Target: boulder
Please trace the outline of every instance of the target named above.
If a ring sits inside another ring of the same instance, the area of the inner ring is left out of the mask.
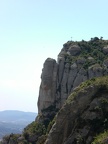
[[[81,48],[77,45],[71,45],[68,50],[68,53],[69,51],[70,55],[75,56],[79,54],[80,54],[81,50]]]
[[[98,64],[97,64],[90,66],[88,69],[88,75],[89,79],[93,78],[94,77],[99,77],[103,75],[103,68]]]
[[[105,59],[103,63],[104,66],[107,67],[108,67],[108,59]]]
[[[108,45],[104,47],[103,48],[103,52],[106,54],[108,54]]]

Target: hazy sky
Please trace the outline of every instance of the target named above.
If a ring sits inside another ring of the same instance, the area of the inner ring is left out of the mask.
[[[57,56],[61,49],[63,44],[72,38],[74,40],[88,40],[92,37],[98,36],[99,37],[103,36],[104,39],[108,39],[108,0],[0,0],[0,110],[12,109],[19,110],[37,112],[37,102],[39,90],[41,72],[42,70],[43,64],[46,58],[49,57],[57,59]]]

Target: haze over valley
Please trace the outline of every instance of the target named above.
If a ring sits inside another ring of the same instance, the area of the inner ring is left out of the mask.
[[[37,114],[32,112],[27,112],[12,110],[7,110],[5,111],[0,111],[0,139],[4,136],[8,134],[14,133],[18,133],[19,134],[23,131],[24,127],[25,127],[30,123],[35,120]]]

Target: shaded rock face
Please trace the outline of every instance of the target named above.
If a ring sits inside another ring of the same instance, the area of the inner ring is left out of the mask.
[[[106,54],[108,54],[108,45],[103,48],[103,52]]]
[[[84,89],[82,86],[79,90],[78,88],[72,93],[74,94],[70,95],[66,103],[57,114],[55,123],[49,133],[46,141],[45,144],[91,144],[93,140],[94,137],[98,134],[102,132],[104,132],[105,128],[107,131],[108,127],[108,120],[107,122],[108,116],[108,86],[106,89],[106,87],[103,83],[103,82],[105,79],[103,77],[103,80],[96,81],[99,83],[97,84],[93,84],[91,81],[91,85],[88,81],[88,88],[87,85]],[[108,81],[108,76],[107,79]]]
[[[45,61],[43,71],[41,77],[42,81],[40,87],[39,98],[38,102],[39,112],[40,114],[41,110],[46,108],[53,104],[55,101],[56,85],[57,77],[57,73],[58,65],[55,60],[49,58]]]
[[[74,42],[70,41],[63,45],[63,47],[60,53],[59,53],[57,62],[53,59],[49,58],[45,61],[42,73],[41,80],[40,90],[39,94],[38,105],[39,114],[44,109],[48,108],[50,106],[54,106],[59,109],[61,108],[68,96],[74,89],[75,88],[84,81],[85,81],[94,77],[98,77],[103,76],[108,74],[108,58],[107,60],[106,54],[108,42],[105,41],[104,47],[103,44],[103,40],[95,39],[94,40],[87,42]]]

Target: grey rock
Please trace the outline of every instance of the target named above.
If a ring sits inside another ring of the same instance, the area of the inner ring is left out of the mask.
[[[22,136],[20,136],[17,141],[20,142],[24,140],[24,137]]]
[[[94,64],[96,65],[92,65],[92,66],[88,68],[88,75],[89,79],[93,78],[94,77],[99,77],[103,75],[103,68],[98,64]]]
[[[47,108],[52,105],[56,105],[56,108],[60,109],[71,92],[78,86],[83,82],[94,77],[99,77],[108,74],[108,62],[107,58],[106,61],[105,59],[102,65],[97,64],[96,62],[97,60],[91,56],[86,57],[86,55],[84,58],[82,54],[80,55],[82,48],[76,44],[74,44],[70,41],[65,44],[64,45],[60,53],[59,53],[57,62],[53,59],[47,59],[44,64],[44,67],[42,73],[41,79],[42,79],[40,87],[39,97],[38,102],[39,112],[40,114],[41,110]],[[86,67],[84,67],[85,64],[89,65]],[[107,46],[103,48],[103,50],[106,49]]]
[[[73,45],[69,47],[68,51],[72,56],[76,56],[77,55],[81,52],[81,48],[77,45]]]
[[[108,68],[108,59],[105,59],[103,63],[104,66]]]
[[[73,89],[73,84],[76,77],[77,76],[78,68],[76,63],[72,64],[74,65],[71,65],[68,77],[68,83],[67,81],[68,85],[68,94],[70,94],[72,87]]]
[[[103,48],[103,52],[106,54],[108,54],[108,45],[104,47]]]
[[[78,114],[82,113],[82,112],[84,109],[90,102],[91,98],[97,90],[96,88],[92,87],[90,87],[88,92],[80,92],[76,98],[71,104],[68,104],[68,103],[64,105],[57,115],[56,122],[53,126],[49,134],[45,144],[55,144],[55,142],[56,140],[57,144],[64,144],[64,143],[65,140],[66,141],[68,142],[65,142],[65,144],[69,144],[68,139],[67,140],[65,139],[69,137],[70,133],[72,133],[71,138],[71,143],[73,142],[77,134],[74,130],[77,125],[78,121],[77,121],[78,119],[77,118]],[[88,94],[87,94],[90,90],[92,92]],[[75,135],[73,135],[73,130],[74,132]],[[83,129],[84,131],[84,128]]]
[[[58,66],[55,60],[53,59],[52,59],[49,58],[45,61],[43,70],[41,78],[42,79],[40,87],[39,95],[38,104],[38,109],[39,111],[38,110],[39,114],[43,108],[44,109],[53,104],[56,98],[55,97],[56,89],[57,73]]]
[[[87,58],[89,62],[94,63],[95,63],[95,59],[92,57],[90,56]]]
[[[82,67],[77,74],[76,79],[75,79],[73,84],[73,88],[77,87],[80,83],[86,80],[87,80],[87,73],[86,72]]]
[[[58,56],[58,58],[57,62],[60,63],[61,60],[63,60],[66,54],[66,52],[65,51],[61,51]]]
[[[58,73],[58,83],[62,83],[61,82],[63,75],[65,64],[65,59],[63,58],[61,58],[59,62]]]
[[[85,62],[86,61],[85,58],[81,57],[80,56],[77,60],[77,65],[83,65]]]
[[[56,119],[55,123],[49,133],[46,141],[45,144],[70,144],[74,143],[85,144],[83,143],[91,144],[94,137],[99,129],[101,130],[100,123],[93,123],[96,122],[102,122],[105,116],[104,113],[108,112],[108,110],[107,108],[103,109],[102,106],[102,99],[106,99],[104,100],[108,101],[108,91],[107,87],[106,90],[101,90],[101,93],[99,93],[101,87],[105,86],[105,83],[102,83],[104,79],[100,78],[101,80],[96,81],[99,82],[94,84],[93,83],[87,87],[86,87],[82,89],[79,87],[71,94],[66,102],[58,113],[56,117]],[[94,108],[99,107],[100,105],[101,109],[96,109]],[[97,98],[97,94],[99,94],[98,96]]]
[[[67,63],[65,66],[63,76],[61,83],[61,96],[62,96],[61,100],[61,104],[62,106],[67,98],[68,91],[67,84],[68,77],[69,73],[69,69],[70,65]]]

